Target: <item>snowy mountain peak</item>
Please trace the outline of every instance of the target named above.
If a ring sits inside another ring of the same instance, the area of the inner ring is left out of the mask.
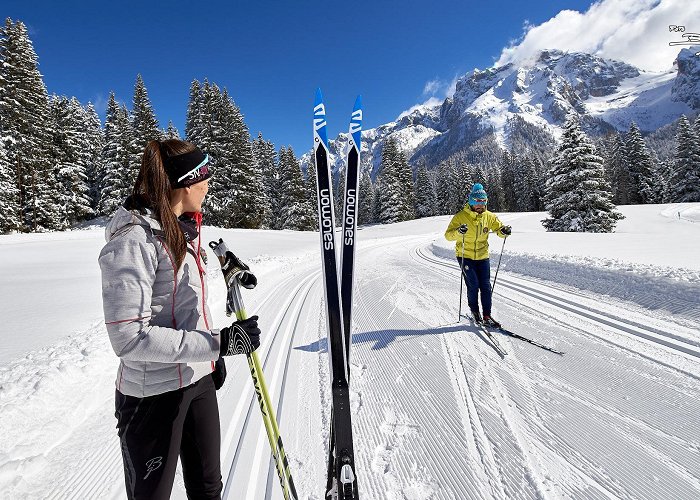
[[[615,129],[627,130],[633,121],[645,132],[653,131],[675,120],[682,114],[695,115],[700,105],[700,57],[695,56],[700,47],[681,50],[676,61],[677,71],[653,72],[641,70],[627,63],[580,52],[566,52],[556,49],[542,50],[531,59],[517,66],[511,63],[482,70],[474,69],[457,80],[454,95],[439,103],[434,100],[413,107],[394,121],[363,132],[363,151],[369,154],[372,172],[376,175],[383,144],[391,136],[414,164],[422,157],[432,166],[457,152],[465,150],[481,138],[491,135],[499,147],[506,148],[513,144],[513,124],[550,140],[559,136],[567,114],[577,113],[585,130],[593,134],[603,134]],[[335,169],[342,169],[344,164],[340,155],[335,158]]]

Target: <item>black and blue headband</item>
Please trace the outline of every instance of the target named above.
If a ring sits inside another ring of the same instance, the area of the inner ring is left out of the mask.
[[[212,174],[208,165],[210,160],[209,155],[205,155],[199,148],[195,148],[193,151],[175,156],[167,156],[161,148],[161,155],[164,167],[173,189],[188,187],[210,178]]]

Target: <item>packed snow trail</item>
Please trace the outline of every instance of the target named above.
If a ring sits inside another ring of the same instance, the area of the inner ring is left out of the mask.
[[[623,276],[623,269],[582,267],[581,262],[509,255],[504,258],[494,299],[494,316],[512,331],[565,352],[562,357],[494,332],[508,355],[502,360],[475,327],[457,320],[459,270],[437,230],[444,228],[439,218],[361,230],[357,256],[351,389],[357,465],[363,497],[391,500],[573,498],[693,499],[700,497],[700,439],[696,433],[700,425],[700,310],[693,280],[648,277],[654,291],[669,290],[652,305],[637,286],[637,269]],[[98,310],[89,327],[0,368],[0,499],[124,498],[123,474],[113,412],[114,377],[117,363]],[[317,247],[318,234],[251,232],[247,261],[261,280],[257,289],[243,292],[249,314],[259,314],[264,338],[259,352],[300,499],[323,500],[330,407],[323,296]],[[281,494],[244,358],[229,361],[227,383],[219,393],[222,428],[222,471],[229,498],[280,500]],[[225,325],[225,293],[217,262],[210,267],[210,305],[216,325]],[[293,237],[295,256],[253,256],[263,240],[271,244]],[[672,315],[664,297],[686,299],[683,308]],[[178,471],[172,498],[185,499],[181,475]],[[629,290],[611,289],[618,273]]]

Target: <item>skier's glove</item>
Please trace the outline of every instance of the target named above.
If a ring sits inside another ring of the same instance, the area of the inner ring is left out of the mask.
[[[258,316],[253,316],[247,319],[234,322],[230,327],[223,328],[220,332],[221,339],[220,356],[228,356],[240,354],[249,354],[256,350],[260,345],[260,336],[261,332],[257,324]]]
[[[457,230],[460,234],[466,234],[468,230],[468,226],[465,224],[463,224],[459,226]]]
[[[501,233],[504,235],[508,236],[512,234],[512,230],[511,226],[502,226],[500,229]]]
[[[219,359],[215,363],[215,369],[212,373],[212,376],[216,390],[219,390],[223,385],[225,381],[227,373],[226,368],[225,362],[223,357],[219,357]]]
[[[225,260],[222,266],[222,271],[224,275],[226,283],[229,288],[233,285],[235,279],[238,279],[240,283],[244,288],[251,289],[257,285],[257,278],[249,271],[249,267],[241,261],[232,252],[227,251],[225,255]]]

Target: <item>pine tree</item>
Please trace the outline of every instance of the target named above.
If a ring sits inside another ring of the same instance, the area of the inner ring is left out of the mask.
[[[12,164],[8,161],[8,157],[5,148],[4,141],[0,141],[0,190],[3,194],[0,198],[0,212],[4,214],[0,221],[0,233],[5,233],[16,230],[20,227],[20,221],[18,217],[19,211],[19,195],[16,184],[16,176]]]
[[[629,160],[627,152],[627,147],[620,134],[616,133],[607,141],[606,148],[606,157],[608,176],[612,191],[613,196],[612,201],[617,205],[624,205],[631,204],[634,197],[633,191],[635,182],[629,168]]]
[[[82,162],[85,166],[89,191],[90,204],[93,214],[97,213],[97,209],[99,200],[99,188],[104,170],[102,159],[102,152],[104,148],[104,136],[99,117],[92,103],[88,103],[83,109],[83,118],[80,125],[80,131],[84,141],[84,145],[81,152]]]
[[[269,229],[281,229],[279,198],[279,178],[276,160],[276,154],[274,146],[271,142],[264,139],[260,131],[257,138],[252,143],[254,161],[256,164],[256,168],[261,172],[261,176],[264,196],[263,213],[261,227]]]
[[[105,136],[102,156],[103,166],[103,174],[100,181],[98,212],[103,215],[112,215],[131,192],[137,173],[137,166],[133,164],[133,133],[126,108],[118,104],[112,91],[109,96],[104,132]]]
[[[418,169],[417,172],[415,184],[415,198],[416,202],[415,207],[415,213],[417,218],[429,217],[435,214],[436,198],[435,190],[429,177],[425,164],[421,164]]]
[[[499,169],[497,168],[492,168],[487,174],[485,183],[483,184],[488,194],[488,209],[493,212],[498,212],[506,210],[506,206],[505,195],[502,186],[502,181]]]
[[[93,214],[90,204],[89,189],[86,173],[88,162],[84,152],[87,146],[87,139],[82,131],[82,125],[85,119],[83,108],[75,98],[69,99],[65,97],[54,97],[50,104],[51,115],[53,122],[53,152],[52,159],[59,186],[58,199],[61,209],[61,227],[65,228]]]
[[[263,190],[262,173],[254,160],[249,131],[239,108],[224,89],[221,99],[224,111],[222,115],[224,119],[223,127],[226,133],[223,137],[226,143],[222,144],[227,164],[231,167],[226,179],[230,190],[229,195],[231,199],[227,205],[229,212],[226,216],[228,224],[224,227],[259,228],[262,222],[265,208],[267,201]]]
[[[538,189],[538,178],[532,158],[528,155],[515,157],[514,170],[514,182],[513,186],[516,197],[516,202],[513,209],[517,211],[536,211],[541,194]]]
[[[677,147],[673,169],[669,182],[670,202],[695,202],[700,201],[700,141],[687,118],[684,114],[679,120],[676,138]]]
[[[283,190],[281,200],[281,211],[284,229],[303,230],[310,230],[314,228],[317,219],[311,217],[308,210],[309,204],[306,187],[304,182],[300,164],[293,151],[291,146],[287,148],[281,147],[279,154],[280,182]]]
[[[360,175],[358,194],[358,224],[368,224],[374,222],[373,215],[372,205],[374,197],[374,188],[368,171],[363,170]]]
[[[518,194],[515,189],[515,164],[517,160],[514,156],[507,151],[503,151],[499,164],[500,170],[500,185],[503,195],[503,202],[498,210],[511,211],[515,211],[518,203]],[[492,193],[494,189],[494,185],[489,185],[489,196],[493,196]]]
[[[185,133],[186,140],[202,147],[201,140],[203,133],[203,91],[201,85],[196,79],[191,84],[186,118]]]
[[[604,178],[603,159],[596,154],[595,148],[590,140],[581,130],[576,115],[570,115],[565,123],[561,144],[554,159],[547,183],[546,206],[550,218],[544,220],[543,225],[550,231],[589,232],[612,232],[617,221],[624,217],[615,208],[611,201],[612,193]]]
[[[162,137],[156,117],[143,80],[140,74],[138,73],[134,89],[132,117],[132,125],[135,141],[136,139],[135,150],[138,152],[140,160],[140,155],[148,142],[152,140],[160,140]]]
[[[197,109],[197,116],[190,116],[188,111],[187,140],[196,145],[210,156],[210,166],[215,173],[209,180],[209,187],[208,196],[204,199],[203,207],[207,223],[223,227],[230,227],[227,221],[232,199],[231,184],[228,177],[232,174],[233,167],[232,163],[228,161],[226,144],[232,141],[229,136],[230,132],[225,129],[224,106],[221,92],[216,84],[210,84],[205,80],[198,98],[199,104],[195,105],[191,102],[189,109]],[[190,129],[190,118],[195,119],[196,127]]]
[[[385,143],[381,153],[380,174],[382,188],[378,195],[377,203],[379,211],[379,216],[378,221],[384,224],[397,222],[403,220],[401,210],[403,204],[401,197],[402,192],[399,182],[396,161],[398,154],[398,150],[395,142],[390,137]]]
[[[16,186],[9,194],[17,193],[17,202],[10,199],[8,209],[19,209],[18,213],[2,215],[12,221],[9,226],[18,225],[20,229],[37,231],[59,229],[61,208],[57,199],[58,186],[52,170],[51,159],[51,140],[52,134],[47,91],[38,68],[38,59],[28,35],[26,27],[21,21],[14,23],[8,18],[0,36],[0,111],[2,136],[7,161],[11,166],[7,172],[15,177]]]
[[[656,168],[651,155],[646,146],[645,142],[637,125],[633,122],[630,127],[625,146],[630,173],[634,184],[633,195],[630,201],[633,203],[649,203],[658,202],[655,190],[655,184],[654,173]]]
[[[167,129],[160,135],[162,135],[164,139],[170,140],[171,139],[175,139],[180,140],[181,138],[179,132],[172,122],[173,121],[169,120]]]
[[[413,179],[413,174],[404,151],[399,149],[397,153],[395,166],[397,178],[396,179],[398,184],[400,195],[399,199],[400,203],[400,220],[405,221],[415,219],[415,199]]]
[[[306,211],[310,221],[316,221],[318,216],[318,201],[317,176],[315,160],[315,156],[312,149],[311,151],[310,160],[307,169],[307,175],[305,180],[306,200]],[[311,229],[318,230],[317,222],[314,222]]]

